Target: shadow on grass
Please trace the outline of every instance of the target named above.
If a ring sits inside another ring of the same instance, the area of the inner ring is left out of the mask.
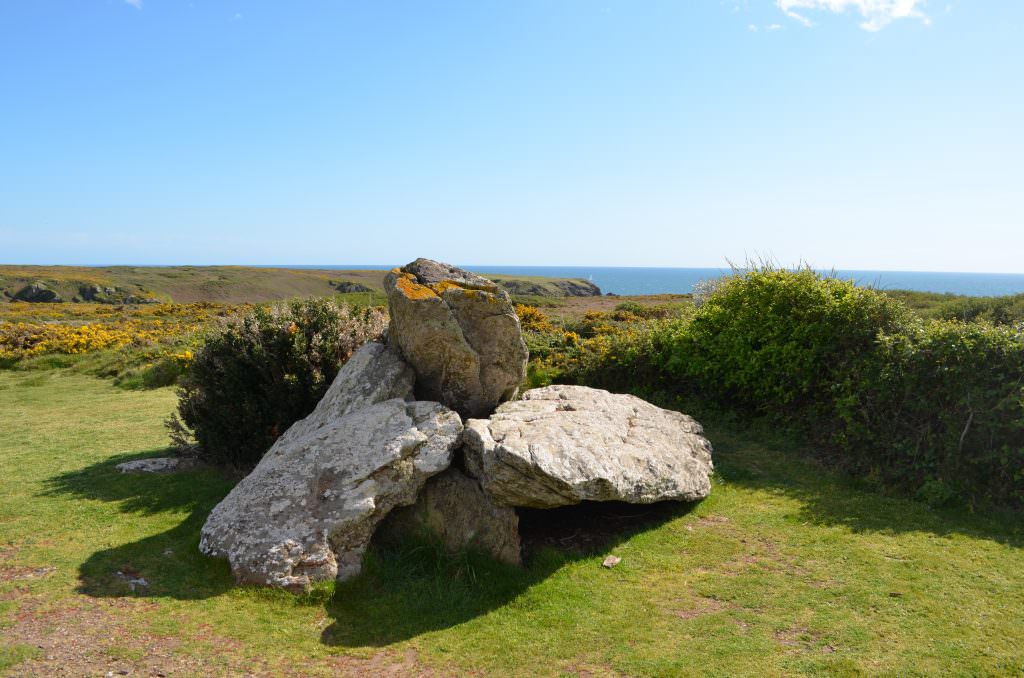
[[[118,455],[81,469],[60,474],[47,480],[43,496],[63,495],[118,503],[118,509],[125,513],[140,513],[148,515],[169,511],[193,511],[208,505],[211,509],[232,487],[231,481],[214,469],[199,469],[195,471],[169,474],[153,473],[123,474],[115,468],[120,463],[155,457],[173,456],[174,450],[169,448],[158,448],[142,452]]]
[[[209,512],[231,488],[233,482],[217,470],[205,469],[169,474],[123,474],[115,468],[118,463],[156,456],[167,456],[171,450],[155,449],[140,453],[120,455],[79,470],[60,474],[48,480],[43,496],[67,496],[115,503],[123,516],[120,520],[147,519],[162,513],[188,513],[187,517],[172,529],[132,542],[95,552],[79,568],[78,592],[97,597],[147,596],[167,596],[183,600],[207,598],[221,594],[231,588],[233,581],[226,561],[203,556],[198,550],[199,532]],[[144,578],[148,585],[131,587],[128,579]]]
[[[724,432],[716,434],[715,426],[709,426],[708,435],[715,447],[716,475],[729,484],[782,494],[800,501],[799,521],[828,526],[842,525],[854,532],[892,534],[915,532],[929,532],[940,536],[961,535],[993,541],[1017,548],[1024,546],[1024,514],[1008,511],[993,511],[972,513],[965,509],[946,508],[936,509],[908,498],[886,494],[879,488],[837,472],[811,457],[793,450],[795,444],[754,432],[738,435]]]
[[[566,564],[580,559],[597,557],[631,537],[688,513],[695,505],[670,503],[640,506],[610,502],[605,504],[589,503],[560,509],[520,511],[520,527],[526,563],[524,567],[511,566],[472,552],[448,554],[442,546],[425,538],[403,543],[379,543],[375,541],[365,561],[363,575],[350,582],[339,584],[325,609],[334,621],[323,633],[321,639],[326,645],[350,647],[379,647],[406,640],[422,634],[455,626],[504,606]]]
[[[379,647],[463,623],[512,603],[521,594],[567,564],[603,553],[640,533],[687,514],[695,505],[667,504],[645,508],[619,504],[593,504],[550,511],[522,511],[520,515],[527,564],[522,568],[507,566],[475,553],[448,554],[434,542],[420,540],[398,544],[374,543],[367,555],[363,574],[352,581],[319,590],[308,602],[324,605],[333,623],[321,634],[323,644],[347,647]],[[168,512],[188,515],[170,530],[93,554],[80,567],[80,591],[93,597],[166,596],[184,600],[208,598],[230,590],[234,583],[225,560],[208,558],[198,553],[199,532],[210,510],[230,490],[231,480],[211,468],[170,475],[122,475],[114,468],[118,462],[155,455],[156,451],[121,457],[52,478],[46,493],[114,502],[127,520]],[[792,444],[751,433],[739,435],[709,425],[708,434],[715,445],[716,473],[725,484],[775,493],[798,500],[794,521],[825,525],[843,525],[856,532],[899,533],[927,531],[939,535],[965,535],[1018,547],[1024,546],[1024,522],[1017,513],[1011,518],[932,510],[922,504],[872,491],[791,450]],[[133,593],[118,572],[145,578],[149,585]]]
[[[593,555],[688,512],[693,506],[670,503],[643,507],[608,502],[547,511],[523,511],[520,519],[527,562],[526,568],[513,567],[472,552],[450,555],[438,544],[422,539],[400,544],[374,542],[367,556],[362,576],[335,586],[333,597],[329,588],[316,590],[305,603],[326,602],[327,613],[335,620],[322,636],[324,644],[348,646],[381,646],[458,624],[502,606],[568,562]],[[163,449],[112,458],[74,472],[63,473],[50,479],[44,494],[113,502],[124,520],[149,519],[166,513],[188,515],[170,530],[94,553],[79,567],[79,592],[95,597],[160,596],[189,600],[215,597],[235,587],[227,560],[204,557],[198,550],[200,531],[210,511],[230,489],[234,481],[213,468],[170,474],[121,474],[116,468],[117,463],[169,453]],[[147,585],[130,588],[128,579],[145,578]]]

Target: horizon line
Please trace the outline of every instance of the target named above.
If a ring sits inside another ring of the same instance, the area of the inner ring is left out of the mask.
[[[46,264],[0,263],[0,266],[19,267],[117,268],[215,268],[219,267],[252,268],[268,268],[298,270],[306,269],[323,270],[388,270],[403,264],[361,263],[329,264],[306,264],[204,263],[200,264],[184,263],[164,264],[142,263],[92,264],[70,264],[58,263]],[[487,268],[596,269],[695,270],[732,270],[730,265],[714,266],[655,266],[568,264],[457,264],[460,268],[480,272]],[[1024,276],[1024,272],[1008,272],[894,269],[882,269],[847,267],[823,267],[811,266],[812,270],[823,272],[881,273],[1010,276]],[[793,269],[801,266],[781,266],[781,268]]]

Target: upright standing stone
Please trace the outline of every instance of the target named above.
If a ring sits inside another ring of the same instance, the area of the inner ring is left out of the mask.
[[[513,305],[507,293],[492,281],[455,267],[426,259],[418,259],[404,267],[390,271],[385,280],[390,312],[390,340],[416,372],[416,394],[419,399],[439,401],[466,417],[488,416],[498,404],[513,397],[525,376],[528,353]]]

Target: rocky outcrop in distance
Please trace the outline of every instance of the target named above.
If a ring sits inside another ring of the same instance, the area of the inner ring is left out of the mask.
[[[25,286],[16,292],[13,296],[13,300],[34,303],[61,303],[63,300],[57,292],[47,287],[45,283],[41,282],[35,282]]]
[[[547,297],[554,296],[579,297],[602,296],[600,288],[592,282],[574,279],[554,280],[539,282],[521,279],[503,279],[496,280],[497,284],[511,294],[527,296],[540,296]]]

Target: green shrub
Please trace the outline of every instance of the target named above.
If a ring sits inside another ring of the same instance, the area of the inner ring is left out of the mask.
[[[851,282],[823,276],[809,269],[793,271],[763,268],[725,279],[695,314],[691,322],[669,337],[663,352],[665,374],[695,392],[740,410],[779,417],[790,423],[808,423],[829,418],[834,392],[875,355],[878,335],[883,332],[897,332],[907,323],[908,313],[900,303],[872,290],[857,287]]]
[[[993,297],[967,297],[951,299],[940,304],[935,311],[936,317],[951,320],[959,320],[963,322],[983,321],[997,325],[1016,325],[1024,321],[1024,294],[1011,296]]]
[[[357,311],[324,299],[297,300],[269,308],[259,307],[241,319],[227,321],[224,327],[207,338],[190,363],[181,383],[177,413],[168,423],[173,441],[180,449],[194,446],[199,455],[210,462],[248,468],[254,466],[270,446],[293,423],[309,414],[319,401],[344,362],[362,343],[379,338],[386,327],[386,315],[379,309],[369,308]]]
[[[880,337],[878,362],[850,380],[853,387],[836,404],[844,425],[845,465],[858,472],[874,475],[915,492],[930,504],[943,503],[954,496],[970,505],[1001,504],[1024,505],[1024,341],[1020,332],[1010,328],[946,321],[935,321],[916,325],[904,332]]]
[[[790,271],[762,268],[724,279],[690,319],[649,322],[595,336],[581,345],[557,378],[622,391],[675,393],[727,413],[769,418],[775,424],[797,431],[846,470],[913,494],[933,506],[956,501],[974,506],[994,505],[1024,506],[1024,341],[1021,330],[990,324],[919,320],[893,297],[806,270]]]

